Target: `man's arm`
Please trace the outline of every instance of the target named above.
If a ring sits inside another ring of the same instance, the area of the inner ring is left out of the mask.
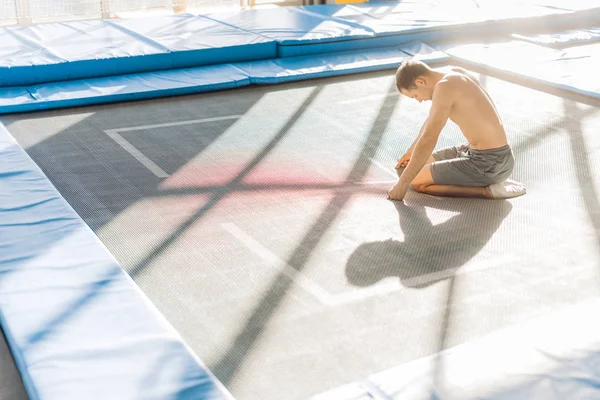
[[[419,131],[418,134],[411,145],[401,157],[399,158],[395,167],[397,169],[403,167],[405,167],[410,160],[411,157],[415,147],[419,140],[420,140],[421,136],[425,130],[427,123],[427,118],[422,125],[422,126]]]
[[[431,155],[437,143],[439,136],[449,117],[450,111],[454,101],[455,92],[453,89],[454,82],[446,80],[439,82],[434,91],[430,113],[424,130],[415,146],[410,160],[406,168],[403,172],[397,184],[389,192],[390,198],[398,200],[403,199],[410,184],[425,165],[428,159]]]
[[[412,153],[417,144],[425,130],[427,125],[428,119],[429,118],[426,118],[421,127],[419,132],[417,136],[409,148],[406,152],[407,153]]]

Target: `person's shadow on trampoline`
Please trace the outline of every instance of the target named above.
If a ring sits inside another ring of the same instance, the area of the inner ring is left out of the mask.
[[[426,195],[420,196],[410,205],[406,205],[402,202],[394,202],[399,215],[400,227],[404,235],[404,241],[392,240],[362,243],[349,257],[345,272],[350,284],[361,287],[370,286],[388,277],[399,277],[403,286],[421,288],[454,276],[459,269],[480,252],[499,227],[512,208],[508,201],[502,200],[484,201],[480,200],[449,198],[442,199]],[[459,213],[441,224],[433,225],[427,216],[425,207]]]

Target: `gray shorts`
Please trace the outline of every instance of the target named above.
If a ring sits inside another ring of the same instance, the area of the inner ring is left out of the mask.
[[[461,145],[440,150],[431,154],[435,160],[430,166],[434,183],[439,184],[466,186],[486,186],[506,180],[512,172],[514,167],[514,158],[510,146],[506,145],[498,148],[483,150],[476,150],[470,149],[468,145]]]

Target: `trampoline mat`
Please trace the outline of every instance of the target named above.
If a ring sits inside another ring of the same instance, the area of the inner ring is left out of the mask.
[[[395,161],[412,142],[430,108],[395,93],[393,70],[352,76],[157,100],[2,117],[4,124],[190,346],[238,400],[302,399],[338,386],[594,298],[599,297],[600,237],[600,103],[556,95],[481,76],[502,116],[517,161],[513,178],[527,183],[528,195],[508,201],[438,198],[410,191],[404,204],[386,200],[387,191],[396,180]],[[439,139],[438,148],[464,142],[457,127],[449,121]]]
[[[0,400],[25,400],[29,398],[26,393],[18,371],[3,333],[0,328]]]

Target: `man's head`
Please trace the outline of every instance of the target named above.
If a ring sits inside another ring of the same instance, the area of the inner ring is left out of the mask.
[[[419,102],[432,99],[435,84],[434,71],[423,62],[415,60],[409,60],[404,62],[403,62],[396,72],[396,85],[400,93],[408,97],[413,98]]]

